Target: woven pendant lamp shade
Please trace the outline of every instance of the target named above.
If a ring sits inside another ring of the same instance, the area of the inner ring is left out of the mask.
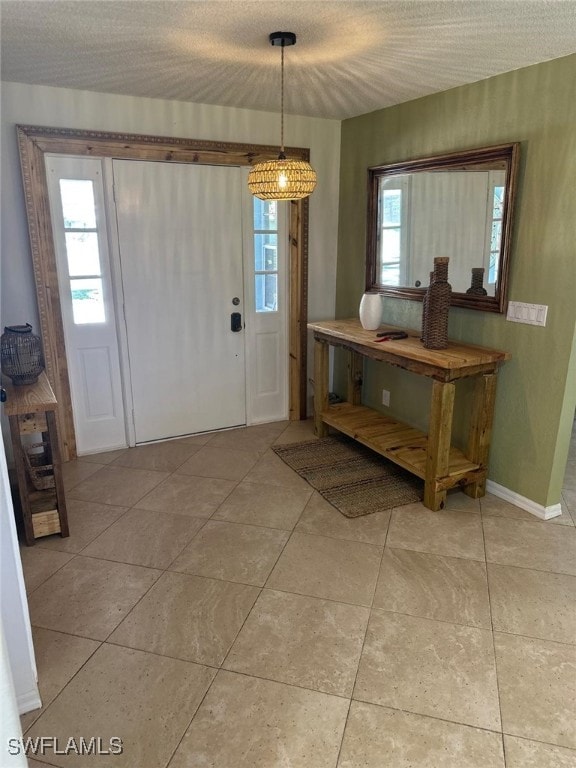
[[[296,35],[291,32],[278,32],[269,34],[269,40],[272,45],[281,47],[281,110],[280,152],[277,159],[260,162],[253,166],[249,173],[248,180],[248,186],[252,195],[263,200],[300,200],[310,195],[315,188],[317,179],[316,173],[309,163],[303,160],[287,159],[284,150],[284,47],[296,44]]]
[[[275,160],[265,161],[257,164],[250,170],[248,178],[248,186],[251,194],[263,200],[297,200],[309,196],[315,188],[317,179],[315,170],[305,161],[280,158]]]

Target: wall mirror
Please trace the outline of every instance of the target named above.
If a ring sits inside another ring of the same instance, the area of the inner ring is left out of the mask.
[[[511,243],[512,219],[520,144],[514,143],[435,156],[369,168],[366,289],[395,297],[421,301],[429,282],[434,256],[449,256],[449,281],[452,286],[452,305],[494,312],[505,312]],[[476,289],[472,293],[472,269],[477,269],[475,281]]]

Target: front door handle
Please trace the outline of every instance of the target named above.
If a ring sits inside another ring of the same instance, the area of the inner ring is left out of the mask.
[[[231,331],[236,333],[242,331],[242,320],[241,313],[237,312],[233,312],[231,315]]]

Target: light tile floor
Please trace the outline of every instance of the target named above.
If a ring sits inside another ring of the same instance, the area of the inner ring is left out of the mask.
[[[29,765],[129,768],[509,768],[576,768],[576,439],[571,448],[563,497],[564,515],[546,523],[491,495],[475,502],[459,492],[450,496],[446,511],[433,513],[418,503],[349,521],[331,507],[269,449],[275,443],[314,439],[310,424],[281,423],[248,428],[82,458],[65,466],[71,538],[49,537],[22,551],[44,707],[21,718],[27,736],[86,737],[121,737],[125,753],[115,757],[36,755]]]

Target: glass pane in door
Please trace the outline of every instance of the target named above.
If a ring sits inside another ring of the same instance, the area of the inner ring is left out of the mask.
[[[70,281],[74,325],[94,323],[104,323],[106,320],[101,278],[94,278],[90,279],[74,279]]]
[[[98,236],[96,232],[66,232],[65,236],[68,265],[68,269],[70,277],[92,276],[100,276],[100,263],[98,243]]]
[[[96,229],[96,223],[94,193],[92,180],[80,179],[60,179],[60,190],[65,229]]]

